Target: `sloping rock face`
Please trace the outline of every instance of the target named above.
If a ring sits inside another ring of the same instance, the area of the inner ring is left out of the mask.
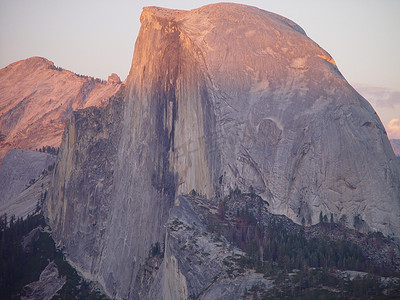
[[[11,149],[7,154],[0,166],[0,215],[6,213],[10,216],[15,215],[16,218],[21,217],[25,217],[34,211],[42,193],[49,187],[49,177],[45,181],[43,172],[47,173],[48,167],[54,164],[56,160],[56,156],[49,154],[35,151],[20,149]],[[35,183],[40,181],[39,186]]]
[[[40,275],[39,280],[31,283],[24,287],[26,297],[21,297],[21,299],[26,300],[37,300],[41,299],[46,300],[52,299],[53,296],[62,288],[66,281],[64,276],[60,278],[58,271],[57,266],[54,262],[50,262],[43,271]]]
[[[0,141],[0,162],[10,148],[16,148],[33,149],[48,145],[57,148],[60,144],[66,121],[74,110],[91,106],[102,106],[118,89],[121,83],[116,80],[106,83],[91,77],[78,75],[71,72],[55,66],[53,62],[41,57],[34,57],[16,62],[0,70],[0,134],[5,135],[4,141]]]
[[[87,277],[99,281],[110,296],[118,298],[138,298],[143,293],[137,285],[139,270],[155,242],[162,243],[169,212],[176,196],[194,190],[208,197],[222,196],[237,186],[243,190],[253,189],[269,203],[271,212],[286,215],[297,223],[313,224],[318,222],[320,213],[332,215],[336,221],[346,214],[350,227],[354,216],[362,220],[370,229],[400,237],[400,195],[399,166],[380,120],[370,105],[343,78],[330,55],[308,38],[298,25],[280,16],[252,7],[234,4],[217,4],[190,11],[169,10],[153,7],[145,8],[141,17],[142,26],[136,44],[131,70],[126,82],[127,88],[124,100],[112,101],[107,108],[82,110],[74,115],[64,135],[46,214],[57,241],[64,246],[71,263]],[[174,259],[167,255],[168,270],[174,272]],[[181,291],[170,291],[170,296],[185,295],[183,282]],[[177,249],[167,248],[169,255]]]

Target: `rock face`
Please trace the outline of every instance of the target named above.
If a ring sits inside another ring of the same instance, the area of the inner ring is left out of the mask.
[[[118,75],[114,73],[112,73],[108,78],[107,82],[111,84],[121,84],[121,81]]]
[[[6,135],[4,141],[0,141],[0,162],[10,148],[16,148],[33,149],[48,145],[54,147],[58,147],[61,141],[61,137],[64,130],[64,124],[74,110],[91,106],[102,106],[118,89],[121,83],[107,84],[91,77],[78,75],[71,72],[55,66],[54,63],[44,58],[34,57],[16,62],[0,70],[0,134]]]
[[[92,107],[74,112],[65,131],[54,173],[50,198],[45,208],[45,212],[53,231],[53,237],[59,244],[67,249],[67,257],[72,265],[88,278],[98,281],[104,286],[107,278],[113,274],[108,270],[102,270],[107,257],[103,254],[106,243],[111,242],[115,238],[114,242],[120,246],[121,241],[119,234],[109,239],[112,221],[112,213],[117,207],[114,203],[114,194],[119,192],[115,188],[115,174],[117,170],[117,162],[118,148],[120,142],[123,110],[122,106],[123,88],[110,102],[104,109]],[[127,232],[128,227],[135,224],[127,224],[119,229],[123,232]],[[116,265],[115,268],[123,268],[123,265]],[[113,290],[109,289],[109,293]]]
[[[137,276],[153,244],[164,240],[164,228],[176,196],[194,191],[209,197],[218,197],[237,187],[243,190],[253,189],[269,203],[271,212],[286,215],[297,223],[316,224],[321,212],[337,220],[346,214],[351,228],[355,216],[364,221],[368,229],[400,237],[400,193],[399,166],[380,120],[370,105],[343,78],[330,55],[309,39],[299,26],[286,18],[252,7],[234,4],[214,4],[190,11],[171,10],[154,7],[145,8],[141,16],[141,29],[137,39],[130,73],[126,81],[126,93],[103,109],[92,108],[74,114],[64,136],[46,214],[57,241],[64,246],[71,263],[89,278],[99,281],[110,296],[117,298],[138,298],[142,294]],[[180,264],[174,259],[177,249],[166,246],[164,272],[174,273],[177,284],[172,289],[167,277],[157,277],[162,287],[153,297],[188,296],[186,288],[194,282],[176,268]]]
[[[37,227],[30,231],[24,238],[21,243],[22,248],[25,253],[29,253],[32,252],[34,245],[35,242],[40,238],[40,234],[43,229],[41,227]]]
[[[66,281],[64,276],[60,278],[58,271],[57,266],[54,262],[50,262],[43,271],[40,275],[39,280],[28,285],[24,287],[25,292],[26,296],[21,297],[22,300],[47,300],[52,299],[53,296],[62,288]]]
[[[264,291],[270,289],[273,285],[270,280],[263,278],[263,274],[257,274],[253,271],[237,272],[238,266],[238,259],[245,256],[245,253],[229,244],[223,237],[218,238],[210,232],[193,208],[192,204],[184,196],[177,196],[174,207],[170,211],[169,219],[166,224],[167,232],[165,242],[164,260],[146,299],[239,299],[253,286],[257,285],[262,286]]]
[[[10,216],[14,214],[17,217],[25,217],[34,211],[42,193],[48,188],[50,178],[45,178],[43,171],[47,173],[48,167],[55,163],[56,156],[49,154],[35,151],[19,149],[11,149],[7,154],[0,166],[0,215],[6,213]]]

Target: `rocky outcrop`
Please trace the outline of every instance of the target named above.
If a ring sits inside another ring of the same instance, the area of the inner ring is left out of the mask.
[[[121,84],[121,81],[119,77],[116,73],[112,73],[108,78],[107,83],[112,84]]]
[[[4,140],[0,138],[0,162],[10,148],[21,148],[34,150],[43,146],[59,147],[61,141],[61,137],[64,130],[65,121],[68,120],[74,110],[91,106],[103,106],[118,89],[121,83],[114,79],[113,84],[108,84],[92,77],[79,75],[55,66],[53,62],[41,57],[31,57],[11,64],[0,70],[0,134],[4,135]]]
[[[252,7],[234,4],[217,4],[190,11],[181,11],[150,7],[144,9],[141,18],[142,25],[137,39],[130,73],[126,81],[126,93],[103,109],[92,108],[74,113],[64,135],[46,213],[57,242],[63,246],[71,263],[87,277],[99,281],[110,296],[117,298],[137,298],[145,292],[139,286],[149,286],[138,279],[153,244],[162,243],[170,210],[177,196],[194,190],[208,198],[219,197],[234,189],[253,190],[262,197],[272,213],[283,214],[298,223],[309,225],[319,222],[319,214],[330,215],[336,221],[346,215],[352,228],[354,216],[370,231],[380,231],[387,235],[400,236],[400,170],[381,122],[371,106],[344,80],[331,56],[310,39],[298,25],[283,17]],[[223,295],[221,290],[204,291],[212,278],[198,276],[197,269],[186,266],[177,246],[181,237],[170,234],[167,239],[163,267],[166,275],[153,279],[163,288],[154,290],[153,298],[189,297],[191,292],[200,297]],[[213,242],[203,237],[201,247],[208,249]]]
[[[175,200],[175,205],[171,210],[166,226],[167,230],[165,244],[164,259],[147,299],[238,299],[244,297],[245,291],[249,290],[254,286],[262,286],[265,292],[273,286],[270,280],[263,278],[263,274],[256,273],[252,270],[237,271],[240,269],[238,262],[246,254],[239,249],[231,245],[225,238],[212,233],[203,222],[193,208],[191,203],[184,197],[180,196]]]
[[[40,238],[40,234],[43,229],[41,227],[37,227],[37,228],[32,229],[23,239],[21,243],[22,248],[25,253],[29,253],[32,252],[34,245],[35,242]]]
[[[268,271],[264,274],[262,263],[256,267],[249,262],[254,252],[263,253],[267,256],[276,251],[271,247],[280,232],[286,232],[286,241],[290,240],[289,236],[304,237],[300,251],[307,249],[307,241],[324,240],[329,242],[330,247],[346,242],[351,243],[352,247],[360,249],[360,256],[377,269],[385,270],[386,274],[398,274],[400,267],[400,248],[396,243],[380,234],[362,234],[336,223],[323,223],[305,228],[294,223],[285,216],[271,214],[259,196],[250,194],[233,194],[222,201],[187,195],[177,197],[166,225],[166,235],[162,262],[147,295],[140,295],[140,299],[260,299],[274,293],[271,289],[278,286],[279,280],[274,280]],[[285,246],[290,248],[292,257],[299,253],[289,245],[289,241]],[[306,250],[306,256],[314,255]],[[322,247],[323,243],[319,242],[318,247]],[[268,241],[271,236],[276,237]],[[264,270],[271,270],[270,266]],[[145,268],[149,266],[146,261]],[[240,249],[246,249],[247,253]]]
[[[50,299],[62,288],[66,281],[65,276],[60,277],[58,271],[57,266],[54,262],[50,262],[43,271],[40,275],[39,280],[28,285],[24,287],[24,291],[26,296],[22,296],[21,299],[26,300],[46,300]]]

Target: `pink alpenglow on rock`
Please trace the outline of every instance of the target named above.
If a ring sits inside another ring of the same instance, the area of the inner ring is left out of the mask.
[[[107,82],[111,84],[117,84],[115,85],[121,84],[121,80],[119,76],[115,73],[112,73],[109,77],[108,75],[108,79]]]
[[[296,223],[310,225],[318,223],[320,214],[331,216],[335,222],[344,217],[362,219],[365,229],[400,238],[400,167],[394,154],[381,121],[369,103],[348,84],[329,54],[307,36],[301,27],[284,17],[253,7],[236,4],[222,3],[187,11],[150,7],[144,8],[141,18],[141,28],[136,42],[130,73],[125,82],[127,89],[120,102],[116,101],[101,109],[93,108],[75,114],[65,132],[46,211],[54,237],[64,248],[74,266],[86,276],[99,282],[113,299],[187,299],[194,290],[199,299],[235,298],[222,293],[207,297],[202,291],[204,265],[195,267],[196,272],[189,273],[176,255],[186,240],[172,252],[165,226],[173,206],[177,217],[189,211],[190,205],[179,197],[194,190],[205,197],[221,199],[236,187],[243,191],[252,190],[263,198],[271,213],[284,214]],[[159,288],[154,288],[139,275],[153,244],[165,241],[165,260],[153,277]],[[188,218],[188,228],[195,228],[194,218]],[[353,228],[353,221],[345,225]]]
[[[53,62],[41,57],[32,57],[11,64],[0,70],[0,134],[5,135],[4,140],[0,142],[0,162],[10,148],[20,148],[34,150],[46,146],[59,147],[66,122],[70,117],[73,111],[92,106],[102,106],[106,104],[111,96],[117,92],[121,83],[113,75],[114,83],[110,85],[92,77],[79,75],[55,66]]]

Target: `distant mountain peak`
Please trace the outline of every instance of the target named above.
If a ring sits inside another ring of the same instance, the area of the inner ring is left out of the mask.
[[[54,63],[46,58],[36,56],[15,62],[0,70],[0,134],[5,135],[0,143],[0,162],[10,148],[21,148],[34,150],[43,146],[49,146],[58,147],[60,144],[65,122],[71,115],[74,110],[91,106],[101,106],[108,102],[109,98],[119,89],[121,82],[116,73],[110,77],[113,84],[108,84],[104,81],[98,80],[92,77],[79,75],[60,67],[56,67]]]
[[[4,68],[0,70],[0,74],[4,73],[5,71],[10,72],[10,70],[14,70],[11,72],[25,72],[22,70],[30,71],[28,70],[34,71],[38,70],[36,69],[50,68],[54,66],[53,62],[47,59],[42,57],[35,56],[29,58],[17,61],[10,64]]]
[[[49,65],[53,65],[55,64],[51,61],[43,57],[36,56],[32,57],[31,57],[24,60],[19,61],[22,62],[29,64],[42,64]]]

